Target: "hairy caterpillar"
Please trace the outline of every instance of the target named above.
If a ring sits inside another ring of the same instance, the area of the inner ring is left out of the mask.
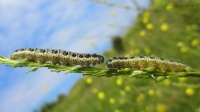
[[[187,66],[181,63],[170,60],[165,60],[167,59],[153,57],[141,56],[134,56],[132,57],[128,57],[130,58],[124,57],[115,57],[111,58],[106,62],[107,68],[112,69],[118,69],[127,68],[131,68],[136,69],[134,68],[140,69],[149,67],[153,67],[154,69],[168,72],[179,72],[184,71],[184,70]]]
[[[47,63],[45,62],[49,61],[53,64],[62,63],[64,65],[73,65],[90,66],[95,66],[97,64],[103,63],[104,61],[104,57],[101,55],[95,53],[93,54],[88,54],[76,53],[68,51],[62,50],[47,49],[29,48],[24,48],[16,50],[11,54],[10,59],[16,60],[15,59],[23,58],[21,59],[26,59],[30,61],[37,61],[42,64]]]

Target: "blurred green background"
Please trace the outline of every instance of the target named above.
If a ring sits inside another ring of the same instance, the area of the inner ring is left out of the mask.
[[[168,79],[161,82],[154,82],[150,79],[136,79],[134,78],[124,79],[120,76],[107,78],[103,77],[99,77],[85,76],[76,83],[68,95],[59,95],[56,102],[52,102],[42,105],[40,111],[45,112],[181,112],[200,112],[200,79],[191,77],[186,77],[175,79]],[[153,0],[148,8],[144,10],[137,16],[137,20],[133,23],[132,27],[123,35],[114,37],[112,42],[113,48],[105,52],[106,59],[116,56],[151,55],[150,56],[162,57],[179,61],[195,69],[200,70],[200,13],[200,1],[196,0],[168,0],[164,1],[158,0]],[[98,67],[105,68],[105,64]]]

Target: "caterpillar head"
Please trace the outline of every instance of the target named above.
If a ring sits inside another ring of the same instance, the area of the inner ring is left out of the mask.
[[[106,63],[107,68],[112,68],[112,63],[111,65],[112,59],[113,58],[109,59]]]
[[[98,56],[100,63],[104,63],[104,57],[101,55]]]

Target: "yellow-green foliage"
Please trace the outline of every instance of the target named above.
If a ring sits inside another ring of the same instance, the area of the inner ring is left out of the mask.
[[[113,77],[107,78],[91,77],[83,77],[72,89],[68,95],[59,97],[58,101],[52,103],[43,105],[40,109],[44,112],[142,112],[140,111],[149,112],[200,112],[200,86],[198,78],[188,78],[168,79],[161,82],[153,83],[149,80],[131,78],[125,79],[121,77]],[[148,9],[138,16],[136,22],[127,32],[123,37],[124,46],[125,50],[123,56],[142,55],[151,55],[179,60],[187,65],[200,70],[200,40],[199,36],[200,32],[199,30],[200,26],[200,14],[199,16],[200,8],[196,5],[200,5],[200,1],[196,0],[166,0],[165,2],[161,0],[154,0],[152,4]],[[109,58],[116,54],[114,50],[104,53]],[[162,76],[157,80],[163,80]],[[186,6],[177,6],[182,4]]]

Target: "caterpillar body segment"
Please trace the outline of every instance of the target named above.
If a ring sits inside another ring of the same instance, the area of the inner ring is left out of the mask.
[[[81,53],[77,53],[63,50],[50,49],[46,49],[30,48],[24,48],[16,50],[11,54],[10,59],[14,60],[17,59],[26,59],[30,61],[36,61],[39,63],[43,64],[49,61],[53,64],[57,64],[60,63],[64,65],[74,65],[89,66],[95,66],[96,64],[100,64],[104,62],[104,57],[101,55],[95,53],[93,54],[86,53],[86,54]]]
[[[157,70],[159,70],[165,72],[180,72],[184,71],[187,66],[179,62],[174,61],[161,58],[154,57],[142,56],[134,56],[132,57],[128,57],[130,58],[124,57],[115,57],[111,58],[106,62],[107,68],[112,69],[119,69],[128,68],[137,69],[141,69],[149,67],[151,67]]]

